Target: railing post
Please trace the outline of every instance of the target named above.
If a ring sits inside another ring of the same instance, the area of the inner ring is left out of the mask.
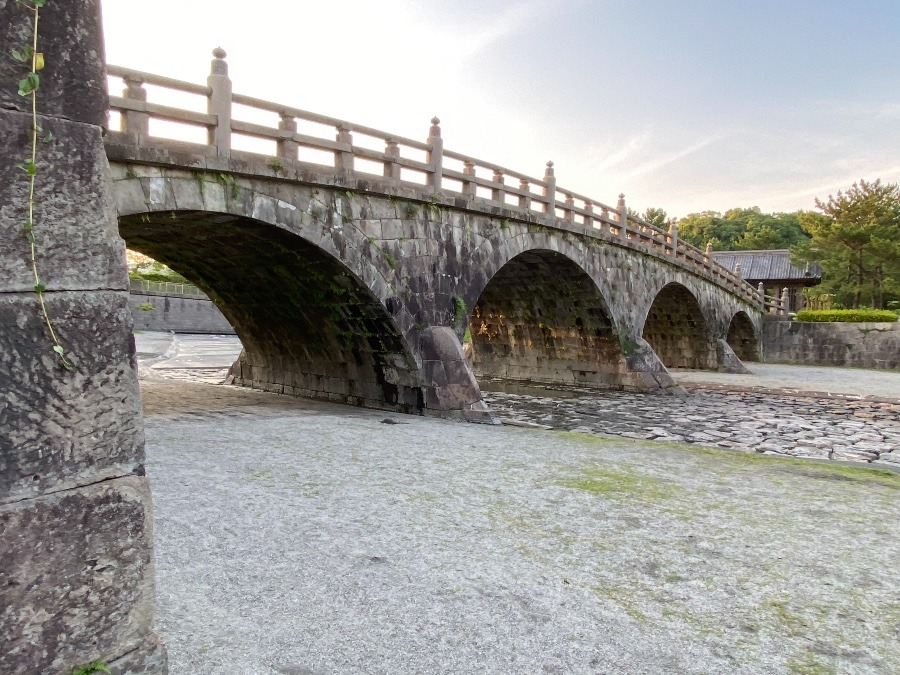
[[[738,279],[742,279],[742,267],[740,263],[735,264],[734,274]]]
[[[343,143],[351,146],[350,151],[338,150],[335,151],[335,167],[336,169],[345,171],[348,176],[354,172],[354,163],[352,145],[352,135],[349,128],[342,124],[337,127],[336,140],[339,143]]]
[[[601,217],[601,231],[608,233],[610,232],[610,226],[609,222],[610,216],[608,208],[604,204],[601,208],[600,219]]]
[[[468,181],[464,180],[462,183],[462,194],[473,197],[476,196],[477,188],[477,184],[473,181]],[[465,160],[463,171],[464,175],[475,177],[475,166],[471,161]]]
[[[136,143],[141,138],[146,138],[149,134],[149,114],[145,112],[126,111],[123,117],[123,131],[136,136]],[[125,98],[147,102],[147,93],[143,86],[143,80],[135,77],[126,76],[124,79],[125,89],[123,93]]]
[[[430,148],[427,154],[426,161],[431,167],[431,173],[428,178],[428,184],[434,192],[439,192],[441,188],[442,184],[443,141],[441,137],[440,120],[438,117],[433,117],[431,121],[431,125],[427,142]]]
[[[785,286],[782,291],[781,298],[781,314],[787,314],[789,307],[789,289]]]
[[[504,204],[505,202],[505,191],[499,187],[494,187],[492,190],[492,200]],[[492,178],[493,182],[503,185],[504,181],[504,176],[502,172],[495,170]]]
[[[574,221],[574,212],[573,210],[575,205],[574,198],[571,194],[566,196],[565,202],[564,219],[567,221]]]
[[[757,288],[757,292],[760,299],[763,303],[764,305],[765,301],[765,289],[764,284],[763,282],[759,282]]]
[[[556,179],[553,167],[554,165],[552,161],[547,161],[544,178],[546,185],[544,188],[545,206],[545,214],[553,218],[556,218]]]
[[[673,258],[677,259],[677,255],[679,239],[679,232],[677,223],[674,220],[670,221],[668,234]]]
[[[394,181],[400,181],[400,166],[396,161],[400,156],[399,144],[396,140],[391,138],[386,141],[384,169],[384,176]]]
[[[295,118],[291,115],[281,112],[279,124],[279,130],[291,132],[291,138],[280,138],[277,142],[277,154],[279,158],[293,163],[298,161],[298,154],[299,144],[294,140],[293,136],[297,131],[297,123]]]
[[[519,207],[526,210],[530,210],[532,207],[532,199],[530,196],[520,195],[518,201]],[[520,179],[519,188],[521,190],[530,192],[530,182],[524,179]]]
[[[584,225],[586,229],[592,230],[594,218],[593,217],[593,204],[589,201],[586,200],[584,203],[584,208],[587,213],[584,217]]]
[[[216,148],[218,156],[225,158],[230,157],[231,143],[231,123],[232,83],[228,76],[228,68],[225,59],[227,55],[223,49],[217,48],[213,50],[214,58],[211,63],[211,71],[206,84],[212,89],[208,102],[208,113],[217,118],[216,126],[209,130],[209,144]]]
[[[627,220],[628,216],[624,193],[620,193],[617,204],[619,231],[619,236],[627,240]]]

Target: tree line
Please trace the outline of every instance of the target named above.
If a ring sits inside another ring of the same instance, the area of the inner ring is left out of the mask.
[[[851,308],[870,307],[882,309],[900,307],[900,187],[896,184],[861,180],[845,190],[815,201],[816,210],[785,213],[763,213],[758,207],[730,209],[724,212],[706,211],[691,214],[677,221],[680,238],[702,249],[709,243],[717,250],[751,250],[790,249],[794,264],[816,263],[822,268],[822,284],[818,288],[820,293],[834,295],[834,306]],[[656,207],[647,209],[641,216],[655,226],[665,228],[669,220],[665,211]]]

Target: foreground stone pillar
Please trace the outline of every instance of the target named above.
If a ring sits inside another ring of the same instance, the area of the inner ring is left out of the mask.
[[[41,11],[39,48],[46,60],[37,97],[42,137],[53,136],[38,147],[35,236],[47,308],[73,367],[70,372],[59,366],[34,291],[29,246],[23,228],[27,215],[28,178],[18,166],[31,154],[30,100],[17,95],[17,83],[27,70],[9,57],[11,50],[31,43],[32,14],[14,0],[0,0],[0,242],[0,600],[0,672],[7,674],[68,674],[76,667],[100,659],[115,673],[166,673],[165,650],[152,632],[154,581],[150,492],[144,472],[143,431],[135,370],[123,243],[118,235],[102,132],[107,106],[99,0],[50,1]]]

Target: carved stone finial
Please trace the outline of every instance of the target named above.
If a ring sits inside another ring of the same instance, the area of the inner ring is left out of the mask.
[[[625,198],[625,197],[624,193],[620,193],[618,197],[620,200],[624,200]]]
[[[553,161],[548,161],[546,164],[547,168],[553,169],[554,165]]]
[[[436,116],[431,119],[431,126],[429,132],[429,138],[441,138],[440,119]]]
[[[228,76],[228,64],[224,59],[227,54],[221,47],[217,47],[212,51],[214,58],[211,63],[210,74],[213,75],[219,75]]]

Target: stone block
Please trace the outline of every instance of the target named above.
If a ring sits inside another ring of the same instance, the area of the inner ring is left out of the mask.
[[[69,488],[143,470],[143,437],[127,292],[68,292],[46,294],[46,305],[75,370],[70,372],[59,367],[34,294],[0,294],[0,388],[0,503],[36,496],[48,491]]]
[[[40,119],[44,134],[52,133],[54,141],[40,144],[35,192],[36,213],[33,233],[36,241],[42,282],[51,290],[126,288],[125,246],[118,235],[113,197],[109,187],[109,169],[99,128],[64,120]],[[5,243],[0,258],[0,293],[32,290],[35,285],[31,265],[30,246],[23,228],[28,216],[27,201],[29,182],[25,173],[18,167],[30,147],[31,117],[24,114],[0,108],[0,176],[5,177],[0,183],[0,238]]]
[[[152,552],[152,514],[149,488],[145,477],[132,476],[0,506],[0,608],[0,672],[9,674],[70,673],[73,667],[99,659],[110,662],[142,648],[151,637],[154,595],[154,568]],[[155,661],[164,665],[164,654],[157,643]],[[162,673],[164,669],[140,671],[134,658],[132,672]]]
[[[48,10],[40,13],[40,50],[45,54],[45,67],[41,74],[41,84],[38,105],[38,113],[67,119],[100,127],[105,126],[108,107],[108,101],[100,10],[100,0],[69,0],[59,3],[48,3]],[[30,100],[18,95],[14,83],[23,77],[21,64],[8,57],[9,48],[31,43],[31,13],[21,3],[6,0],[0,3],[0,42],[3,46],[4,58],[0,59],[0,81],[13,84],[0,87],[0,109],[30,111]]]

